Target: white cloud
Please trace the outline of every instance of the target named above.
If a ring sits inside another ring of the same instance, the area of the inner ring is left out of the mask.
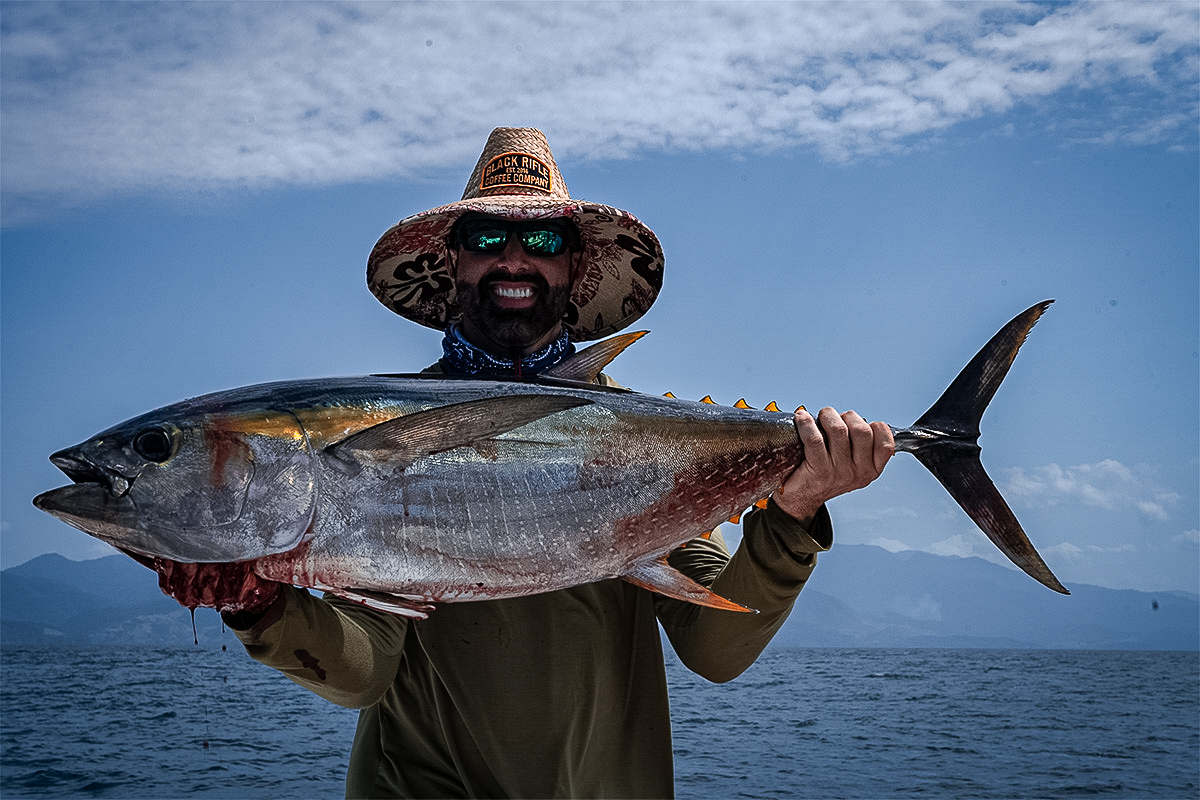
[[[988,541],[976,536],[965,536],[961,534],[955,534],[947,539],[937,542],[928,547],[926,551],[936,555],[964,557],[980,557],[985,556],[993,558],[991,546],[980,547]]]
[[[1048,505],[1056,505],[1061,502],[1078,502],[1109,511],[1133,510],[1150,519],[1162,521],[1169,517],[1169,509],[1181,500],[1179,495],[1156,484],[1151,470],[1146,467],[1131,468],[1113,459],[1107,459],[1097,463],[1065,467],[1054,464],[1028,469],[1015,468],[1005,471],[1007,480],[1002,492],[1011,499],[1019,498]]]
[[[1076,561],[1091,555],[1106,555],[1134,553],[1138,550],[1131,544],[1125,544],[1114,546],[1087,545],[1079,546],[1068,542],[1065,542],[1046,548],[1042,552],[1048,557],[1065,561]]]
[[[1200,530],[1196,529],[1189,529],[1171,538],[1171,543],[1188,544],[1200,544]]]
[[[495,124],[532,124],[547,128],[559,156],[616,158],[649,151],[810,148],[832,160],[900,150],[967,120],[1025,105],[1042,109],[1076,141],[1178,142],[1193,135],[1197,8],[1184,2],[1055,6],[1015,3],[442,4],[56,4],[8,2],[2,36],[3,171],[7,216],[42,197],[79,202],[114,191],[350,181],[417,174],[474,161],[486,132]],[[1072,120],[1052,99],[1063,92],[1097,92],[1106,99],[1100,119]]]
[[[882,548],[892,553],[902,552],[913,549],[908,545],[901,541],[884,537],[880,537],[867,542],[867,544]]]

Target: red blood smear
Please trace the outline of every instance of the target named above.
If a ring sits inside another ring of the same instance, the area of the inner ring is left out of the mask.
[[[155,559],[154,566],[159,575],[160,590],[187,608],[208,607],[224,612],[237,612],[266,609],[278,594],[280,584],[260,578],[254,572],[254,562],[239,562],[220,564],[176,562],[164,559]]]

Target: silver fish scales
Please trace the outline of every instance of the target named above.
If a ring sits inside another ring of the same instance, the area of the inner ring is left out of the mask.
[[[397,613],[423,617],[435,603],[527,595],[617,576],[681,599],[727,609],[746,610],[689,580],[666,564],[665,554],[772,493],[803,454],[790,414],[655,397],[588,382],[637,335],[625,335],[589,348],[546,377],[532,381],[497,381],[409,375],[319,379],[258,385],[197,397],[137,417],[50,457],[75,483],[35,497],[37,507],[133,555],[185,562],[249,562],[261,577],[328,591]],[[978,420],[1026,335],[1048,304],[1043,302],[1014,319],[976,356],[942,398],[912,428],[896,429],[897,449],[915,453],[1013,562],[1055,591],[1066,592],[1044,563],[978,462]]]

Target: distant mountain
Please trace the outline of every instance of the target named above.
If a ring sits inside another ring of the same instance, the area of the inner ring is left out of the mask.
[[[894,552],[867,545],[837,545],[830,553],[820,556],[818,567],[797,602],[796,608],[774,642],[784,646],[940,647],[1169,650],[1200,650],[1200,595],[1178,592],[1151,593],[1080,585],[1067,586],[1073,594],[1065,597],[1049,590],[1019,572],[981,559],[940,556],[914,551]]]
[[[47,554],[0,573],[0,642],[3,646],[60,644],[65,645],[193,645],[192,614],[159,591],[156,574],[126,556],[116,555],[77,563],[57,554]],[[209,609],[196,613],[196,634],[202,642],[216,643],[221,619]]]
[[[896,553],[866,545],[837,545],[821,562],[772,646],[831,647],[945,647],[1091,649],[1200,650],[1200,596],[1182,592],[1150,593],[1074,584],[1069,598],[1051,592],[1019,572],[979,559],[939,556],[912,551]],[[53,553],[0,572],[0,643],[4,646],[60,644],[65,646],[96,645],[193,646],[191,614],[158,591],[156,575],[123,555],[76,563]],[[222,641],[219,617],[209,609],[197,612],[195,625],[201,646],[213,646]]]

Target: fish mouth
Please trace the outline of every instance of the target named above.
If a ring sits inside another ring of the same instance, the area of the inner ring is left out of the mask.
[[[126,496],[132,485],[133,479],[125,476],[114,470],[94,463],[77,450],[73,448],[50,455],[50,461],[77,485],[93,484],[105,488],[112,497],[119,498]]]

